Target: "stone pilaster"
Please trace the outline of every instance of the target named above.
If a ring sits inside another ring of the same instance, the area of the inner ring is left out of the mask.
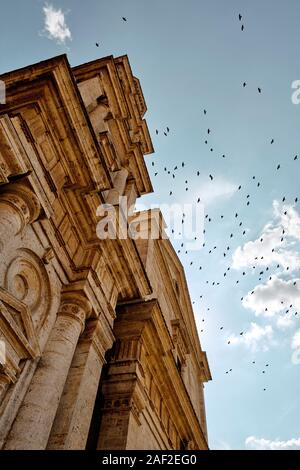
[[[119,376],[113,377],[108,381],[103,384],[102,390],[104,397],[104,406],[102,410],[102,415],[101,424],[97,448],[99,450],[123,450],[128,449],[128,438],[131,419],[135,419],[140,426],[139,416],[145,406],[146,397],[143,386],[137,377],[134,371],[134,364],[128,365],[132,371],[130,373]]]
[[[60,403],[51,432],[47,447],[49,449],[78,449],[85,449],[94,408],[102,368],[105,362],[105,352],[112,347],[113,341],[113,336],[111,328],[104,315],[100,315],[100,319],[88,321],[85,332],[80,339],[73,359]]]
[[[45,449],[61,397],[77,343],[80,335],[83,331],[85,323],[91,312],[91,306],[85,296],[77,291],[62,294],[61,306],[54,326],[44,352],[25,398],[10,432],[5,445],[4,449]]]
[[[103,405],[102,412],[100,429],[97,446],[98,450],[123,450],[127,448],[129,430],[131,420],[134,419],[140,425],[140,414],[145,406],[146,397],[143,384],[143,376],[144,374],[140,360],[141,359],[142,337],[145,326],[144,321],[136,322],[128,316],[123,320],[122,315],[117,317],[115,324],[114,331],[116,339],[109,362],[107,372],[102,382]],[[130,308],[134,318],[135,304]]]

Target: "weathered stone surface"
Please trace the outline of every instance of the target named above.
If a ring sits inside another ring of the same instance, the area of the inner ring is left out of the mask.
[[[147,231],[143,224],[154,217],[158,239],[135,239],[122,237],[127,231],[126,210],[133,218],[132,208],[139,197],[153,191],[144,157],[154,151],[144,115],[147,109],[139,81],[133,76],[127,56],[108,57],[71,69],[66,56],[60,56],[1,76],[6,85],[6,104],[0,105],[0,340],[5,347],[5,355],[0,355],[0,449],[208,449],[203,389],[203,383],[211,378],[206,356],[200,345],[183,269],[169,241],[161,236],[164,230],[161,212],[139,214],[141,230]],[[114,239],[100,240],[96,233],[100,215],[98,209],[104,202],[119,210],[119,197],[127,196],[126,206],[121,208],[116,223],[120,231]]]

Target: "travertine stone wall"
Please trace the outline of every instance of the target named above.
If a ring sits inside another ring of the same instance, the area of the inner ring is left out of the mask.
[[[139,240],[122,236],[128,232],[130,220],[125,219],[126,209],[130,209],[130,218],[135,218],[133,207],[138,197],[153,191],[144,156],[154,151],[144,115],[147,109],[139,81],[133,74],[127,56],[103,58],[72,69],[64,55],[0,76],[6,86],[6,104],[0,105],[0,340],[5,346],[5,357],[0,356],[0,449],[83,449],[87,446],[100,449],[208,449],[203,390],[203,383],[211,378],[206,356],[200,345],[183,269],[168,240]],[[100,240],[96,229],[100,219],[99,208],[104,203],[120,208],[120,196],[128,199],[119,214],[117,223],[123,227],[123,232],[112,239]],[[156,210],[158,239],[163,234],[163,224],[160,212]],[[140,213],[142,222],[153,218],[152,212]]]

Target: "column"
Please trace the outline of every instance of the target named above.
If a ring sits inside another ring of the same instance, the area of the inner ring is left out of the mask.
[[[56,321],[37,369],[8,437],[4,449],[30,449],[41,450],[46,448],[52,426],[57,410],[79,337],[84,328],[85,322],[91,312],[91,305],[84,295],[77,291],[62,293],[61,307]]]
[[[114,337],[111,328],[104,315],[100,313],[100,318],[96,320],[92,320],[88,322],[84,333],[81,337],[77,346],[59,406],[51,432],[47,447],[48,449],[63,450],[69,449],[78,450],[85,449],[92,417],[101,374],[102,368],[105,362],[105,352],[112,347]]]
[[[24,183],[13,183],[5,186],[0,193],[0,252],[1,252],[6,243],[13,237],[20,233],[28,225],[35,221],[38,217],[40,213],[40,204],[36,196],[31,189],[27,187]]]

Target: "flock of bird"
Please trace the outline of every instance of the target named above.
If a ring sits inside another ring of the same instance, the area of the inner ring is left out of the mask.
[[[207,248],[207,253],[211,255],[219,250],[223,258],[228,258],[232,249],[230,243],[236,235],[234,230],[225,237],[225,246],[221,247],[214,245],[208,248],[205,241],[202,245],[203,249]],[[177,178],[185,184],[185,190],[189,191],[189,181],[180,174],[186,168],[187,164],[183,161],[180,165],[176,165],[171,168],[164,166],[162,171],[171,177],[173,180]],[[269,281],[273,280],[270,274],[271,266],[260,267],[265,256],[260,257],[256,256],[253,259],[253,270],[257,271],[258,281],[263,281],[266,274]],[[231,271],[231,260],[230,263],[222,275],[223,281],[219,280],[205,280],[205,284],[214,287],[222,286],[222,282],[226,282]],[[237,221],[237,227],[241,230],[240,235],[245,236],[247,232],[238,212],[233,211],[233,219]],[[263,187],[263,183],[254,175],[250,178],[255,184],[257,190]],[[184,249],[184,242],[181,243],[177,251],[178,255],[189,255],[189,251]],[[251,200],[251,193],[245,193],[245,208],[249,207]],[[241,278],[236,279],[234,283],[239,284],[243,278],[247,275],[246,270],[241,272]],[[213,222],[213,218],[207,213],[205,216],[207,226]],[[293,304],[289,303],[285,312],[287,314],[291,313],[293,309]],[[282,228],[281,243],[283,244],[285,240],[286,231]],[[277,164],[274,168],[275,173],[280,170],[282,164]],[[214,176],[210,174],[207,176],[213,185],[214,180]],[[225,219],[223,214],[220,214],[218,224]],[[242,192],[243,188],[241,183],[237,188],[237,192]],[[186,214],[183,213],[181,223],[183,227]],[[200,265],[197,270],[205,272],[204,266]],[[200,177],[201,172],[197,169],[194,176]],[[174,196],[174,189],[169,190],[169,196]],[[277,247],[271,247],[269,252],[274,253]],[[232,367],[225,372],[227,376],[232,372]],[[292,159],[295,163],[299,158],[296,154]],[[201,202],[201,196],[194,201],[197,204]],[[171,129],[167,128],[167,132],[163,131],[164,135],[168,135]],[[272,146],[276,140],[272,138],[269,142]],[[171,228],[172,236],[176,235],[174,228]],[[265,239],[262,237],[258,240],[263,244]],[[286,197],[282,196],[282,203],[286,202]],[[270,365],[266,364],[262,374],[266,373],[265,369]],[[293,201],[296,205],[298,202],[298,196]],[[153,177],[155,177],[160,173],[156,170]],[[190,266],[195,265],[195,261],[191,260]],[[156,162],[152,161],[151,165],[155,168]],[[285,266],[286,271],[290,270],[290,266]],[[238,335],[243,336],[245,332],[241,331]],[[203,229],[203,234],[207,234],[207,229]],[[292,285],[297,288],[296,280]],[[250,295],[254,295],[255,291],[251,290]],[[224,326],[220,326],[219,329],[224,331]],[[210,134],[212,130],[208,129],[206,133]],[[283,215],[287,216],[287,211],[283,211]],[[203,295],[199,295],[199,299],[203,300]],[[299,312],[295,311],[293,315],[297,316]],[[231,344],[231,340],[227,340],[227,345]],[[159,136],[159,129],[154,132]],[[278,263],[276,267],[278,270],[281,266]],[[183,231],[178,233],[179,238],[182,234]],[[204,333],[204,329],[200,329],[200,333]],[[286,302],[282,301],[283,309]],[[204,110],[204,115],[207,115],[207,110]],[[264,312],[268,311],[267,305]],[[211,310],[208,306],[207,313]],[[256,365],[256,360],[251,363]],[[268,390],[264,386],[263,391]],[[203,317],[202,321],[204,324],[205,320]],[[245,297],[241,297],[242,302]],[[191,303],[195,304],[195,300]]]
[[[161,171],[170,176],[172,180],[179,179],[184,185],[186,193],[190,190],[189,181],[181,174],[187,166],[186,162],[182,161],[181,165],[176,165],[172,167],[164,166]],[[204,241],[201,248],[206,249],[209,255],[219,251],[223,258],[227,258],[232,250],[230,243],[236,234],[233,230],[228,236],[227,241],[224,236],[225,246],[221,247],[214,245],[207,247]],[[253,270],[256,270],[258,274],[258,281],[267,280],[273,280],[270,274],[271,266],[260,267],[264,257],[259,258],[254,256],[253,263]],[[230,264],[222,275],[223,281],[219,280],[206,280],[205,284],[215,287],[219,286],[228,279],[231,269]],[[240,233],[244,238],[247,233],[246,227],[238,212],[234,211],[233,217],[237,222],[237,226],[241,231]],[[253,175],[250,179],[258,191],[263,187],[263,183],[257,176]],[[155,129],[156,136],[163,135],[168,138],[170,132],[169,127],[161,129]],[[188,255],[189,251],[184,249],[184,243],[181,243],[177,251],[178,255]],[[297,311],[293,311],[293,304],[288,302],[285,313],[288,314],[292,312],[295,316],[299,315]],[[251,205],[251,193],[245,193],[245,209]],[[205,145],[209,145],[209,138],[212,134],[212,130],[209,126],[207,129],[207,136],[204,141]],[[213,222],[213,218],[210,214],[205,214],[205,218],[207,225]],[[234,283],[239,284],[247,274],[246,270],[241,273],[241,278],[236,279]],[[274,167],[273,171],[278,172],[281,170],[283,164],[278,162]],[[266,371],[270,366],[269,362],[262,367],[261,374],[266,374]],[[195,170],[195,172],[192,176],[193,178],[203,176],[199,170]],[[282,229],[281,243],[284,243],[286,234],[284,229]],[[215,178],[213,174],[208,174],[207,177],[213,184]],[[243,186],[241,183],[237,188],[237,192],[243,193]],[[170,187],[169,194],[170,197],[174,196],[174,189]],[[258,85],[257,90],[258,94],[262,94],[262,87]],[[202,201],[199,195],[194,202],[198,204]],[[298,154],[290,158],[295,162],[298,160]],[[220,213],[218,223],[224,219],[224,215]],[[234,370],[231,368],[225,371],[226,376]],[[183,226],[185,222],[185,215],[183,213],[181,222]],[[154,177],[159,176],[159,172],[155,167]],[[273,146],[275,142],[275,138],[271,138],[269,142]],[[208,109],[203,109],[204,116],[208,116]],[[298,204],[298,197],[294,197],[293,203]],[[242,82],[242,88],[247,87],[247,82]],[[221,158],[227,158],[227,155],[220,153]],[[270,251],[274,253],[277,247],[272,247]],[[286,197],[282,196],[282,203],[286,202]],[[205,269],[200,265],[199,270],[205,272]],[[242,16],[240,13],[238,21],[242,22]],[[243,331],[238,334],[242,337],[246,332]],[[191,260],[190,266],[195,265],[195,261]],[[259,241],[264,244],[264,239],[262,236]],[[224,326],[219,326],[220,331],[224,330]],[[258,364],[256,360],[253,360],[252,365]],[[203,234],[207,234],[207,229],[203,229]],[[244,24],[241,24],[241,30],[244,31]],[[175,231],[172,227],[171,232],[175,236]],[[211,152],[215,151],[213,147],[209,147]],[[254,295],[255,291],[251,290],[250,295]],[[154,167],[157,165],[152,161],[151,165]],[[281,301],[284,310],[285,301]],[[231,340],[227,340],[227,345],[231,344]],[[294,287],[297,288],[297,283],[293,282]],[[286,270],[289,271],[290,267],[286,265]],[[287,216],[287,211],[284,211],[283,215]],[[278,263],[276,269],[282,267]],[[200,329],[200,333],[204,333],[204,329]],[[209,313],[211,307],[206,307]],[[264,386],[263,390],[264,392],[268,389]],[[203,299],[203,295],[200,295],[199,299]],[[267,305],[264,312],[268,311]],[[205,320],[203,317],[202,321],[204,324]],[[264,276],[269,276],[265,280]],[[242,302],[245,297],[241,297]],[[180,237],[181,232],[177,233]],[[195,304],[195,300],[191,303]]]
[[[185,191],[189,192],[189,180],[181,174],[186,167],[186,162],[182,161],[181,163],[169,168],[165,165],[162,171],[166,174],[170,176],[172,180],[179,179],[182,184],[184,183]],[[224,259],[228,257],[232,249],[230,243],[235,236],[234,230],[228,236],[224,247],[219,247],[215,245],[207,248],[205,241],[202,245],[202,249],[206,248],[209,255],[219,251]],[[253,270],[258,271],[258,280],[262,281],[265,274],[270,281],[273,277],[268,275],[272,266],[265,266],[264,269],[260,268],[263,257],[259,259],[256,256],[253,260]],[[231,269],[230,264],[223,273],[222,280],[206,280],[205,284],[215,287],[219,286],[228,279]],[[244,238],[247,233],[244,222],[237,211],[234,211],[233,217],[237,222],[237,226],[241,234]],[[167,126],[161,129],[155,128],[155,136],[162,135],[167,138],[171,133],[170,128]],[[254,174],[250,179],[256,185],[256,190],[261,190],[263,183]],[[245,209],[251,205],[251,193],[245,193]],[[184,250],[184,243],[182,243],[176,253],[183,255],[189,255],[188,250]],[[209,146],[209,138],[212,134],[212,130],[209,126],[207,129],[207,136],[204,140],[205,145]],[[243,16],[239,13],[238,18],[241,27],[241,31],[245,32],[245,26],[243,20]],[[205,219],[208,225],[212,223],[213,217],[205,213]],[[278,162],[275,166],[274,171],[279,173],[283,164]],[[246,271],[243,271],[241,278],[235,280],[235,284],[239,284],[246,275]],[[265,364],[261,373],[266,375],[266,370],[270,367],[269,363]],[[207,177],[213,184],[215,178],[213,174],[208,174]],[[243,186],[241,183],[237,188],[237,192],[243,193]],[[290,313],[294,305],[290,304],[286,310],[286,314]],[[257,85],[257,90],[258,94],[262,95],[262,87]],[[199,170],[196,170],[195,176],[199,177],[203,176]],[[174,196],[174,189],[170,188],[169,193],[170,197]],[[282,230],[281,242],[284,242],[285,230]],[[220,153],[220,157],[224,159],[229,157],[224,153]],[[194,203],[198,204],[201,202],[201,198],[199,195]],[[232,373],[233,369],[231,368],[224,372],[227,375]],[[218,223],[224,219],[224,215],[220,213]],[[183,213],[181,222],[183,226],[185,222],[185,215]],[[159,176],[159,171],[155,168],[154,177]],[[245,80],[241,86],[245,89],[248,85]],[[201,264],[198,268],[199,271],[206,271]],[[295,162],[299,159],[297,154],[292,158]],[[270,144],[275,144],[275,139],[271,137]],[[210,150],[211,154],[216,151],[211,145]],[[203,109],[204,116],[208,115],[207,109]],[[298,204],[298,197],[295,197],[293,203]],[[127,17],[122,17],[122,22],[127,22]],[[219,327],[220,332],[225,329],[223,325]],[[246,333],[242,331],[238,334],[242,337]],[[207,229],[203,229],[203,236],[207,233]],[[286,202],[286,197],[283,195],[282,202]],[[171,228],[172,235],[175,235],[175,230]],[[253,360],[252,365],[258,364],[256,360]],[[100,42],[96,42],[96,47],[100,46]],[[231,344],[231,340],[227,340],[227,345]],[[152,167],[157,166],[152,160]],[[260,243],[265,242],[262,236]],[[192,259],[190,266],[195,265]],[[211,307],[206,307],[209,313]],[[203,295],[200,295],[199,299],[203,299]],[[275,247],[270,250],[274,253]],[[299,312],[294,312],[295,317]],[[202,334],[204,329],[199,329]],[[277,264],[277,270],[281,266]],[[289,265],[285,269],[289,271]],[[264,311],[268,311],[267,305]],[[298,284],[294,282],[295,288]],[[253,289],[251,295],[255,294]],[[281,301],[283,307],[285,302]],[[203,317],[202,321],[204,324],[205,320]],[[180,237],[181,232],[177,233]],[[263,391],[267,390],[266,386]],[[285,211],[284,215],[288,215]],[[243,296],[240,301],[243,301]]]

